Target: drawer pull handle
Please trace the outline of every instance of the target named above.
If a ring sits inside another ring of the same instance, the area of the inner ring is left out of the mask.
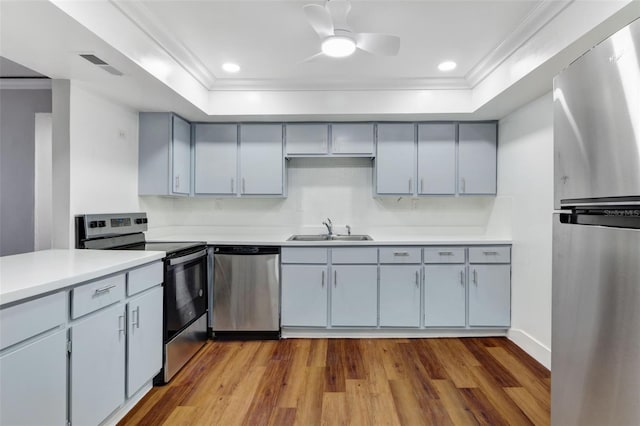
[[[460,284],[464,286],[464,271],[461,270],[460,273]]]
[[[476,286],[478,285],[477,275],[477,271],[475,270],[473,270],[473,281]]]
[[[441,251],[437,253],[441,256],[453,256],[453,252],[449,251]]]
[[[402,257],[406,257],[410,255],[409,254],[408,252],[394,252],[394,256]]]
[[[496,251],[483,251],[483,254],[486,255],[497,255],[500,254]]]
[[[114,284],[112,284],[95,290],[95,295],[98,295],[109,292],[112,288],[116,287],[116,285]]]

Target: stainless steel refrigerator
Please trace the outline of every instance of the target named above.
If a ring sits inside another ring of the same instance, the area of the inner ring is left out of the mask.
[[[640,20],[636,20],[586,53],[554,79],[554,132],[555,208],[553,231],[553,262],[551,419],[553,425],[640,425],[640,64]]]

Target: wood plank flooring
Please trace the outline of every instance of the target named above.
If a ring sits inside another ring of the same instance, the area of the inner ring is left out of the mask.
[[[417,425],[547,425],[550,421],[550,372],[506,338],[445,338],[437,339],[292,339],[277,341],[224,342],[210,341],[168,385],[154,388],[119,424],[129,425]]]

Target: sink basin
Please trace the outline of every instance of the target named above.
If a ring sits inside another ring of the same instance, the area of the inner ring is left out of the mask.
[[[318,235],[294,235],[289,238],[288,241],[306,241],[310,242],[317,241],[370,241],[373,239],[368,235],[334,235],[330,236],[325,234],[320,234]]]

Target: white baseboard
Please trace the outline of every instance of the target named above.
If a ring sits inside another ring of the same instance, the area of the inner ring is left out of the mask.
[[[111,414],[105,421],[100,424],[103,426],[115,426],[119,421],[123,419],[128,412],[139,402],[140,402],[145,395],[153,388],[152,380],[148,381],[134,396],[127,400],[125,402],[122,406]]]
[[[524,331],[519,329],[510,329],[507,334],[507,337],[531,356],[548,369],[551,369],[551,349]]]
[[[416,338],[461,337],[485,337],[506,336],[506,329],[482,329],[478,330],[470,329],[406,329],[321,329],[291,328],[283,327],[281,331],[281,338],[288,338]]]

